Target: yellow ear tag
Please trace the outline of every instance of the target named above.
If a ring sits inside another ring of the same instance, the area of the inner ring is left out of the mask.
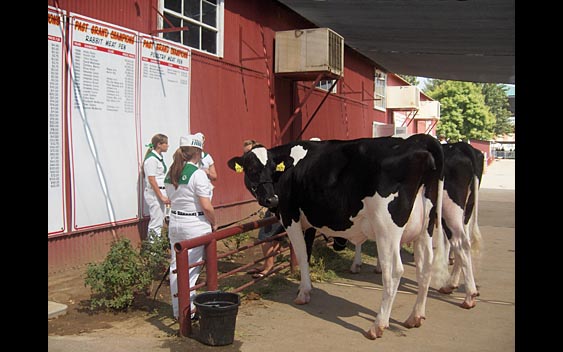
[[[242,173],[243,171],[243,167],[237,163],[235,163],[235,171],[238,173]]]
[[[285,166],[283,161],[279,163],[276,167],[276,171],[284,172],[283,171],[285,170]]]

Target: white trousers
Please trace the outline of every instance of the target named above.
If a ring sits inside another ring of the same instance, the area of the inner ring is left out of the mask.
[[[145,188],[144,194],[145,200],[149,208],[149,212],[150,218],[148,226],[147,238],[149,238],[150,232],[153,231],[160,237],[164,218],[165,205],[158,198],[151,187],[147,187],[149,188]],[[166,192],[163,188],[161,191],[165,197],[166,196]]]
[[[171,251],[170,270],[169,274],[171,295],[172,299],[173,315],[177,320],[179,316],[179,304],[177,295],[178,291],[177,275],[186,275],[186,273],[173,273],[176,269],[176,253],[174,249],[174,244],[178,242],[200,236],[212,232],[211,226],[204,215],[200,216],[187,216],[177,215],[172,213],[170,216],[169,228],[168,228],[171,247]],[[204,246],[200,246],[188,250],[189,265],[190,264],[203,260],[204,254]],[[189,269],[189,283],[190,287],[194,287],[201,271],[202,266],[197,266]],[[196,290],[190,292],[190,304],[192,312],[195,310],[194,300],[196,295]]]

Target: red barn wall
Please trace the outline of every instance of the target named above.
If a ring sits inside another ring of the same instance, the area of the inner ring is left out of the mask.
[[[192,50],[191,96],[190,101],[190,125],[193,133],[200,131],[206,135],[206,149],[214,158],[218,174],[213,200],[220,226],[243,218],[260,208],[243,185],[243,175],[235,173],[226,166],[227,159],[242,153],[242,140],[254,138],[268,147],[276,145],[281,131],[310,88],[312,81],[294,81],[274,75],[274,40],[276,31],[294,29],[315,28],[313,24],[274,0],[229,0],[225,2],[224,23],[224,57],[219,57]],[[372,121],[386,122],[386,113],[373,108],[374,63],[345,45],[344,76],[338,81],[338,94],[330,94],[301,138],[348,139],[372,136]],[[49,238],[49,271],[103,259],[114,233],[122,234],[138,244],[145,235],[146,219],[133,224],[102,228],[90,232],[71,233]],[[145,33],[156,30],[158,0],[105,0],[91,1],[69,0],[48,0],[48,5]],[[283,138],[282,142],[294,140],[304,128],[325,95],[325,91],[315,89]],[[389,84],[400,84],[391,78]]]
[[[491,164],[494,160],[491,149],[491,142],[487,141],[471,139],[469,142],[473,147],[479,150],[484,153],[486,163],[485,167]]]

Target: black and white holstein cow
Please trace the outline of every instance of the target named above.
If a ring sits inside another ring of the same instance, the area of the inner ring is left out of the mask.
[[[461,275],[463,272],[466,296],[460,306],[467,309],[473,308],[476,304],[475,297],[479,295],[476,287],[474,275],[474,260],[479,260],[482,238],[478,224],[478,198],[480,185],[483,172],[484,156],[482,152],[464,142],[449,144],[442,144],[445,162],[444,177],[444,192],[442,214],[442,225],[448,239],[446,253],[452,247],[455,257],[453,269],[447,283],[440,288],[439,292],[449,294],[458,287]],[[361,265],[361,244],[355,247],[355,256],[349,271],[355,273],[359,272]],[[378,273],[382,272],[378,261],[374,272]]]
[[[458,286],[461,272],[463,273],[466,297],[460,306],[468,309],[476,306],[475,297],[479,295],[476,287],[473,269],[473,260],[479,260],[482,238],[478,224],[478,209],[479,191],[484,165],[484,154],[465,142],[450,144],[442,144],[445,158],[445,176],[442,218],[443,227],[455,256],[452,272],[448,283],[440,288],[440,292],[449,294]]]
[[[299,263],[301,278],[296,304],[307,304],[310,300],[311,283],[303,231],[312,228],[328,236],[346,238],[356,245],[368,239],[376,241],[382,272],[383,294],[380,309],[373,324],[364,336],[373,339],[380,337],[389,325],[390,313],[404,269],[400,257],[400,243],[414,241],[414,247],[417,270],[418,292],[416,302],[410,315],[404,323],[406,327],[419,327],[425,317],[425,307],[431,275],[438,276],[445,282],[448,274],[445,250],[445,238],[437,241],[438,245],[434,254],[431,239],[434,228],[438,226],[438,234],[443,237],[440,220],[442,204],[444,158],[442,148],[435,138],[420,133],[407,139],[387,137],[350,140],[298,141],[267,149],[259,144],[241,157],[234,157],[228,161],[228,166],[235,171],[244,172],[244,184],[261,205],[270,209],[277,215],[287,232]],[[436,269],[433,274],[433,258]]]

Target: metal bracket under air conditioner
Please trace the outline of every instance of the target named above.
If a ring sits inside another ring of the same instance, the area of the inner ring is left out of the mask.
[[[321,80],[325,74],[324,72],[320,72],[317,76],[315,80],[310,87],[309,90],[303,99],[296,108],[278,137],[277,142],[280,145],[282,138],[288,130],[299,113],[300,113],[303,106],[308,100],[311,94],[314,90],[316,86]],[[300,138],[305,130],[308,126],[332,90],[338,80],[339,79],[335,79],[335,81],[328,91],[326,92],[325,96],[318,106],[313,114],[297,138]]]

